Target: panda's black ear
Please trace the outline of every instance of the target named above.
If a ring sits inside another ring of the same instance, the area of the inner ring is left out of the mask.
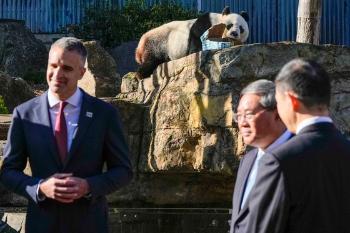
[[[247,22],[249,22],[249,16],[247,12],[245,11],[241,11],[240,14],[245,20]]]
[[[227,6],[223,9],[222,14],[223,15],[229,15],[230,14],[230,10],[229,6]]]

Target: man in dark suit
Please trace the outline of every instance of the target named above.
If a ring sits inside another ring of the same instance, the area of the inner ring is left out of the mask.
[[[250,194],[251,190],[254,186],[258,168],[259,161],[263,157],[265,153],[272,150],[291,138],[292,134],[286,130],[285,126],[279,117],[276,106],[275,95],[275,86],[272,81],[264,80],[259,80],[250,84],[242,90],[240,99],[237,111],[234,115],[234,119],[238,125],[241,134],[245,143],[256,148],[248,152],[241,160],[235,184],[233,199],[233,204],[230,233],[234,233],[247,232],[247,220],[251,210],[250,203],[252,198]]]
[[[331,93],[331,87],[328,75],[320,65],[314,62],[300,59],[295,59],[284,66],[276,78],[276,96],[278,111],[282,120],[290,131],[296,134],[292,139],[264,156],[260,162],[255,186],[251,192],[253,199],[251,206],[251,212],[249,216],[247,232],[252,233],[322,233],[350,233],[350,220],[350,142],[335,128],[329,115],[328,109]]]
[[[12,123],[9,131],[7,144],[4,153],[4,160],[1,169],[1,181],[6,187],[28,199],[28,205],[26,221],[26,233],[108,233],[108,224],[107,220],[108,210],[105,195],[110,193],[127,184],[132,179],[132,172],[127,144],[124,138],[121,123],[117,110],[110,105],[87,94],[77,87],[77,82],[82,78],[85,71],[84,65],[86,60],[87,52],[80,40],[72,37],[58,39],[51,47],[49,54],[47,73],[47,81],[50,89],[42,95],[22,104],[14,109]],[[32,176],[24,174],[23,170],[29,160]],[[105,163],[107,171],[102,171]]]

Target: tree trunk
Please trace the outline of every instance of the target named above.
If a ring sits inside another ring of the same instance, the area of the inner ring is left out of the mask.
[[[298,22],[297,35],[296,42],[306,43],[319,44],[320,38],[320,22],[322,7],[322,0],[299,0],[298,13]]]

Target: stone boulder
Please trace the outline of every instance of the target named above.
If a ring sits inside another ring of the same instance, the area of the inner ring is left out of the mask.
[[[273,80],[282,66],[293,58],[300,57],[317,60],[327,70],[332,80],[332,91],[331,114],[336,124],[346,135],[350,135],[350,123],[349,112],[350,96],[347,90],[350,88],[350,48],[341,46],[329,45],[316,46],[309,44],[287,43],[256,44],[237,46],[228,49],[202,52],[160,65],[150,78],[138,82],[138,90],[134,91],[137,79],[130,74],[122,80],[127,83],[122,85],[124,93],[119,94],[121,98],[150,105],[150,111],[145,126],[143,137],[151,140],[142,149],[139,166],[141,172],[187,172],[191,173],[204,172],[232,175],[234,166],[237,161],[237,155],[241,155],[245,148],[238,133],[237,125],[232,121],[232,113],[236,107],[241,89],[252,81],[263,78]]]
[[[98,42],[94,41],[90,41],[86,42],[83,42],[88,51],[88,55],[86,67],[87,68],[86,72],[83,78],[77,84],[88,93],[93,96],[100,97],[110,97],[115,96],[120,92],[120,88],[121,82],[119,74],[116,72],[117,68],[116,64],[112,57],[108,53],[107,51],[102,48]]]
[[[118,73],[122,76],[130,72],[136,71],[138,67],[138,65],[135,59],[135,53],[138,43],[138,41],[128,41],[130,42],[125,42],[118,46],[109,50],[109,52],[116,62],[117,64],[118,69]]]
[[[0,94],[3,98],[6,106],[10,112],[18,105],[34,97],[34,93],[32,89],[23,79],[19,78],[12,77],[5,73],[1,71],[0,72]]]
[[[4,19],[0,19],[0,70],[4,71],[12,76],[17,76],[25,78],[28,73],[34,73],[39,71],[46,70],[47,62],[47,58],[48,54],[46,49],[42,42],[36,39],[32,33],[25,26],[24,21],[16,20]]]

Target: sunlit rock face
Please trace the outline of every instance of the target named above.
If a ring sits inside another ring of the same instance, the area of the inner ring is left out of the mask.
[[[240,91],[250,82],[262,78],[273,80],[282,66],[293,58],[300,57],[316,60],[324,67],[331,77],[333,89],[330,111],[336,125],[344,133],[350,136],[350,48],[340,46],[326,45],[316,46],[308,44],[286,43],[273,43],[269,44],[257,44],[238,46],[222,50],[202,52],[160,65],[149,79],[137,80],[134,72],[123,76],[120,94],[115,98],[103,98],[118,108],[123,122],[124,130],[131,151],[130,155],[135,175],[130,185],[108,196],[111,205],[124,207],[137,206],[181,206],[230,207],[235,177],[240,158],[247,149],[243,143],[236,124],[232,121],[232,115],[237,106]],[[24,203],[12,197],[6,199],[7,203]]]
[[[113,58],[108,53],[98,42],[94,41],[88,41],[83,43],[87,49],[88,55],[86,65],[86,71],[82,79],[78,83],[79,87],[80,87],[89,94],[93,96],[100,97],[113,97],[120,93],[120,89],[121,81],[120,76],[117,72],[117,67],[115,62]]]

